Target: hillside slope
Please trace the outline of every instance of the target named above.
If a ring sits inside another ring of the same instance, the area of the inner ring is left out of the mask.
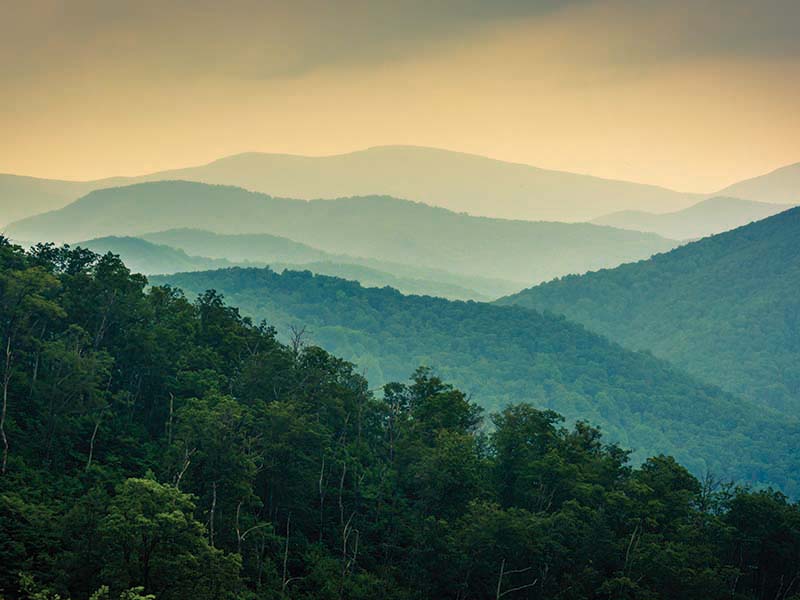
[[[640,211],[624,211],[610,214],[591,221],[596,224],[640,231],[652,232],[673,239],[696,239],[723,232],[763,219],[791,208],[790,205],[766,203],[727,197],[713,197],[683,210],[669,213],[657,214]]]
[[[233,262],[223,258],[212,258],[187,254],[184,250],[134,237],[119,237],[111,236],[80,242],[77,245],[102,255],[109,252],[120,257],[133,272],[147,275],[216,269],[234,266],[269,266],[276,271],[281,272],[287,269],[308,271],[360,282],[364,287],[391,287],[408,294],[420,294],[453,299],[489,300],[491,299],[474,290],[433,277],[429,279],[399,276],[362,265],[329,261],[321,261],[302,263],[282,263],[275,260],[254,261],[244,260]],[[284,238],[273,238],[281,256],[280,250],[294,243]],[[186,236],[186,232],[178,232],[182,236]]]
[[[415,370],[410,381],[374,391],[353,365],[315,346],[280,343],[273,328],[253,323],[211,291],[191,302],[175,290],[149,285],[112,255],[94,256],[82,249],[47,246],[25,253],[0,238],[0,319],[6,352],[0,456],[0,586],[4,598],[19,600],[334,600],[444,600],[505,598],[729,600],[735,584],[735,600],[791,599],[797,583],[800,507],[778,491],[730,487],[694,477],[671,456],[650,457],[640,465],[630,464],[627,453],[585,422],[565,427],[559,414],[516,402],[499,413],[485,414],[470,398],[426,369]],[[797,451],[797,430],[785,426],[764,429],[776,438],[765,458],[785,446],[790,461]],[[791,480],[798,467],[795,459],[781,478]],[[742,444],[742,437],[730,437],[727,445]]]
[[[764,404],[795,415],[800,407],[800,223],[800,208],[795,208],[759,222],[690,244],[648,260],[578,277],[568,277],[529,289],[499,301],[562,314],[631,348],[647,349],[704,379]]]
[[[800,163],[796,163],[775,170],[764,175],[745,180],[728,187],[721,191],[719,195],[728,195],[740,198],[761,201],[796,204],[800,202]]]
[[[339,279],[288,271],[280,275],[266,269],[227,269],[154,278],[153,283],[167,283],[182,288],[190,295],[214,288],[253,319],[266,319],[286,335],[290,326],[306,327],[307,340],[352,360],[362,369],[372,386],[390,381],[420,364],[428,365],[472,395],[474,400],[490,410],[519,400],[558,410],[570,419],[585,419],[602,426],[612,440],[635,450],[636,459],[658,452],[672,453],[698,474],[708,470],[750,481],[781,481],[781,485],[795,486],[796,473],[795,423],[698,381],[650,355],[631,352],[564,319],[521,308],[402,295],[394,290],[367,288]]]
[[[462,275],[439,269],[323,251],[287,238],[265,234],[222,234],[196,229],[175,229],[140,236],[144,239],[182,249],[187,253],[225,259],[240,263],[246,262],[279,265],[297,270],[307,269],[316,272],[348,279],[377,281],[373,272],[380,272],[386,277],[404,281],[400,284],[388,280],[382,285],[389,285],[407,293],[427,294],[431,292],[408,285],[415,281],[434,283],[440,293],[435,295],[456,299],[493,299],[513,293],[525,287],[515,282],[496,278],[473,275]]]
[[[0,174],[0,227],[20,219],[44,212],[54,210],[64,206],[95,188],[78,182],[43,179],[7,174]]]
[[[80,242],[76,245],[89,249],[99,254],[112,253],[119,256],[133,272],[145,274],[162,274],[186,271],[204,270],[229,267],[235,264],[224,259],[215,259],[190,255],[181,250],[164,245],[155,244],[135,237],[122,237],[110,236]]]
[[[208,229],[220,233],[266,233],[285,237],[329,252],[440,269],[470,275],[495,277],[529,284],[569,273],[578,273],[643,258],[675,246],[675,242],[650,234],[591,225],[503,220],[468,216],[422,204],[381,196],[309,201],[275,198],[237,188],[188,182],[157,182],[96,191],[62,209],[20,221],[7,228],[8,236],[15,239],[72,241],[107,235],[131,236],[178,227]]]

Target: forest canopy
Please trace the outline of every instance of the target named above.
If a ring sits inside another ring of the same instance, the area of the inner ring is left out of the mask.
[[[743,489],[708,477],[699,480],[671,457],[659,455],[632,466],[625,451],[583,421],[567,428],[559,414],[518,402],[490,415],[427,368],[416,369],[406,383],[389,383],[376,395],[353,365],[295,337],[291,344],[280,343],[272,326],[251,322],[211,289],[192,302],[172,287],[150,286],[112,254],[100,256],[84,249],[41,245],[26,253],[0,237],[0,321],[3,351],[2,464],[0,475],[0,593],[6,599],[235,600],[276,599],[420,599],[514,598],[738,600],[797,597],[800,572],[800,509],[779,491]]]
[[[687,245],[648,260],[578,276],[567,276],[516,294],[498,301],[562,314],[635,350],[644,348],[703,379],[764,406],[771,407],[792,418],[800,408],[800,222],[800,209],[796,208],[755,223]]]
[[[273,323],[284,336],[294,328],[304,330],[307,339],[358,365],[373,387],[403,379],[420,364],[435,368],[438,374],[470,395],[479,405],[493,412],[513,403],[526,402],[564,414],[570,423],[582,419],[601,427],[608,439],[634,451],[635,463],[659,453],[672,455],[699,477],[710,470],[724,477],[757,484],[771,484],[792,495],[798,491],[800,460],[800,423],[795,416],[779,415],[699,380],[646,352],[632,352],[565,319],[516,306],[505,307],[473,302],[455,302],[424,296],[406,296],[392,289],[363,288],[356,282],[300,272],[234,268],[151,278],[154,283],[169,283],[193,295],[212,288],[222,293],[246,315]]]

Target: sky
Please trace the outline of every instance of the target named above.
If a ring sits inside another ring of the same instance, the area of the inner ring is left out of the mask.
[[[795,0],[299,0],[284,2],[267,0],[3,0],[0,11],[0,172],[69,179],[138,174],[201,163],[247,150],[324,156],[392,143],[440,147],[549,168],[662,185],[684,191],[712,192],[736,181],[800,161],[800,4]]]

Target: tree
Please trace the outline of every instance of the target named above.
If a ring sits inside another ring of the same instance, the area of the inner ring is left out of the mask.
[[[193,516],[195,506],[190,496],[180,492],[172,486],[160,484],[151,479],[128,479],[119,486],[100,525],[100,532],[107,551],[103,575],[112,589],[126,589],[138,586],[164,600],[232,598],[238,586],[239,559],[209,546],[206,529]]]

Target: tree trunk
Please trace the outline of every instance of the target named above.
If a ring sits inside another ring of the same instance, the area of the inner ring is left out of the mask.
[[[0,437],[2,437],[3,447],[2,465],[0,468],[0,473],[5,474],[7,469],[7,463],[9,448],[9,443],[5,429],[5,425],[7,413],[8,399],[8,394],[11,376],[11,336],[8,335],[5,353],[5,366],[3,380],[3,391],[2,408],[0,411]]]
[[[91,467],[96,438],[100,424],[102,418],[98,418],[95,424],[95,426],[90,440],[90,444],[88,457],[86,467],[87,472],[90,467]]]
[[[209,528],[210,544],[213,549],[214,545],[214,539],[215,535],[214,526],[214,521],[217,498],[217,483],[212,481],[212,501],[209,518]]]
[[[325,457],[323,453],[318,487],[320,500],[319,515],[319,534],[318,541],[321,543],[323,539],[324,515],[324,504],[325,496],[324,479],[325,461]]]
[[[289,550],[290,528],[290,523],[291,513],[288,513],[286,527],[286,539],[284,551],[282,575],[282,580],[281,597],[285,597],[287,587],[290,580],[288,576],[288,556]]]

